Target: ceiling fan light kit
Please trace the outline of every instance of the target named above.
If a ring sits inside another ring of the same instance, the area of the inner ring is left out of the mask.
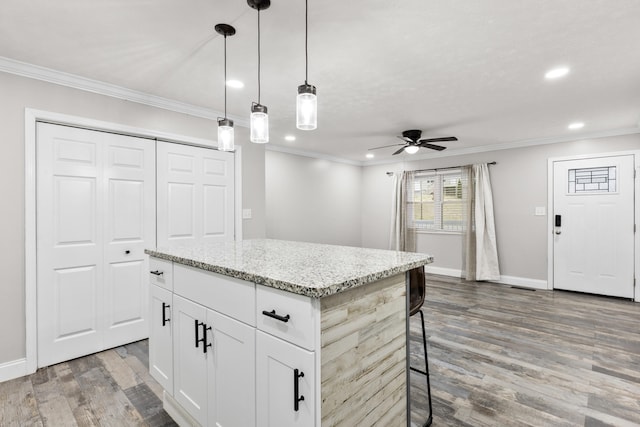
[[[227,83],[226,85],[227,77],[227,52],[227,37],[235,34],[235,28],[227,24],[218,24],[214,27],[216,32],[224,36],[224,118],[218,118],[218,150],[223,151],[232,151],[235,149],[234,142],[234,132],[233,121],[227,118]]]
[[[269,139],[269,129],[268,108],[260,103],[261,85],[260,70],[261,72],[260,49],[260,11],[269,8],[270,4],[270,0],[247,0],[248,5],[258,11],[257,26],[257,32],[258,38],[257,42],[258,50],[258,58],[257,62],[258,66],[258,102],[251,105],[250,128],[250,141],[254,143],[268,143]]]
[[[313,130],[317,128],[317,102],[316,87],[312,85],[308,84],[308,0],[305,0],[305,80],[303,85],[298,86],[298,92],[296,102],[296,127],[301,130]]]

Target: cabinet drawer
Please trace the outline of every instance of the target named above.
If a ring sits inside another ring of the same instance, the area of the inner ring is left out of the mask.
[[[174,264],[174,293],[204,306],[255,327],[255,303],[256,299],[254,283],[178,264]]]
[[[257,308],[256,313],[257,328],[284,340],[310,350],[314,350],[316,334],[318,313],[311,298],[273,288],[257,285]]]
[[[149,271],[150,283],[171,291],[173,290],[173,262],[151,257],[149,258]]]

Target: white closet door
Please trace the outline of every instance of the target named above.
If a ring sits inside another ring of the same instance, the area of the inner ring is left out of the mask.
[[[104,347],[109,348],[148,337],[148,300],[149,296],[147,259],[143,249],[155,246],[155,151],[152,143],[147,140],[125,136],[109,134],[104,148],[105,162],[104,176],[106,205],[104,222],[105,242],[105,328]]]
[[[146,336],[147,289],[143,248],[155,246],[155,217],[153,203],[154,171],[154,149],[152,141],[63,126],[39,123],[37,129],[37,283],[38,366],[46,366],[102,350],[106,341],[110,347]]]
[[[175,144],[158,141],[157,149],[158,155],[157,196],[157,219],[158,223],[157,238],[158,247],[190,245],[212,242],[230,241],[234,239],[234,153],[222,152],[212,149]]]

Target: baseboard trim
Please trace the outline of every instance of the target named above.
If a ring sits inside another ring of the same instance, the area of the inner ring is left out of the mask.
[[[461,278],[462,276],[462,271],[458,269],[454,269],[434,266],[426,265],[425,268],[425,272],[429,274],[433,274]]]
[[[533,279],[521,277],[501,275],[500,280],[494,280],[490,282],[506,285],[521,287],[544,290],[548,290],[548,284],[546,280]],[[425,272],[429,274],[433,274],[459,278],[463,277],[462,271],[458,269],[445,268],[427,265],[425,268]]]
[[[543,290],[548,290],[548,285],[546,280],[533,279],[520,277],[510,276],[501,275],[501,279],[493,282],[506,285],[521,287]]]
[[[4,382],[27,375],[27,363],[26,358],[11,361],[0,364],[0,382]]]

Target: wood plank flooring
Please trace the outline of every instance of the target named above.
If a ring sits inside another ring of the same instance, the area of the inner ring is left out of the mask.
[[[427,329],[431,385],[435,426],[640,426],[640,304],[625,300],[559,291],[532,291],[494,284],[470,282],[438,276],[428,276],[427,295],[424,310]],[[423,367],[419,315],[411,319],[411,362]],[[417,410],[425,411],[424,378],[412,373],[412,401]]]
[[[533,291],[486,283],[469,282],[440,276],[428,276],[427,297],[424,308],[427,329],[434,417],[433,426],[579,426],[592,427],[615,426],[640,426],[640,304],[623,300],[558,291]],[[148,342],[142,341],[42,369],[30,376],[0,383],[0,426],[175,426],[162,407],[160,386],[148,375]],[[424,377],[412,373],[412,418],[417,426],[425,416]],[[423,366],[419,314],[411,318],[411,352],[413,365]]]

